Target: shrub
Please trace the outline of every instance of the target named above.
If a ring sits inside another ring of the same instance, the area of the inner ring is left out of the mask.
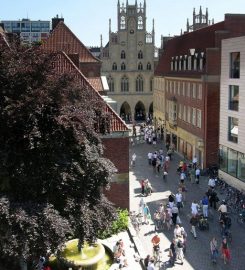
[[[110,228],[107,230],[99,233],[98,237],[101,239],[104,239],[109,237],[113,235],[123,231],[127,229],[128,227],[128,222],[129,214],[127,209],[124,210],[119,208],[118,210],[117,208],[117,219],[114,221],[113,222]]]

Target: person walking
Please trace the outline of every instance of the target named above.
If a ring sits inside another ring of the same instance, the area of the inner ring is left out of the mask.
[[[148,218],[149,220],[150,211],[147,205],[148,204],[144,204],[144,210],[143,208],[144,216],[144,223],[147,224],[149,223]]]
[[[194,200],[191,205],[191,214],[194,216],[198,215],[198,211],[199,205],[198,205],[196,200]]]
[[[216,263],[217,262],[218,252],[218,243],[216,238],[214,236],[210,242],[210,243],[211,259],[213,263]]]
[[[175,196],[177,206],[179,214],[180,212],[180,208],[184,207],[183,206],[182,199],[183,197],[180,191],[180,189],[177,194]]]
[[[199,184],[200,176],[200,169],[198,166],[195,171],[196,179],[196,184]]]
[[[145,193],[145,179],[143,179],[140,181],[141,187],[141,193],[144,197]]]
[[[172,221],[174,225],[175,226],[177,222],[178,213],[179,213],[177,206],[174,204],[172,208]]]
[[[132,156],[132,166],[134,167],[136,163],[136,156],[135,152]]]
[[[180,260],[181,263],[179,264],[183,265],[184,254],[183,253],[183,246],[184,248],[183,240],[182,236],[178,237],[177,238],[177,245],[176,245],[177,247],[176,258]]]
[[[191,232],[193,235],[195,239],[197,239],[196,228],[196,227],[198,223],[198,219],[196,215],[193,215],[190,220],[191,228]]]
[[[208,207],[209,201],[207,195],[204,195],[204,196],[201,202],[202,202],[202,206],[203,214],[204,218],[208,218]]]
[[[231,258],[230,254],[230,250],[228,245],[227,240],[225,237],[222,241],[221,246],[221,250],[224,262],[224,264],[229,263]]]
[[[169,262],[170,266],[174,266],[176,259],[176,242],[175,238],[174,238],[171,243],[170,245],[169,252],[169,258],[170,256]]]

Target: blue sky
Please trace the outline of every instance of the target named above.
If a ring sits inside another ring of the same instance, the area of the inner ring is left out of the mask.
[[[32,20],[49,20],[57,14],[64,17],[66,23],[70,28],[81,40],[85,45],[90,46],[100,45],[100,34],[103,34],[103,42],[104,46],[108,42],[109,17],[112,21],[112,31],[117,31],[117,0],[40,0],[6,0],[1,2],[0,16],[0,20],[16,20],[29,17],[28,18]],[[160,46],[160,35],[176,35],[180,34],[181,29],[185,30],[187,17],[192,24],[192,14],[194,6],[198,12],[201,5],[204,11],[208,8],[209,14],[209,18],[217,22],[224,20],[224,13],[245,13],[245,0],[154,0],[146,0],[147,14],[147,30],[152,31],[152,20],[154,17],[155,23],[156,41],[156,45]],[[128,0],[129,4],[134,4],[136,0]],[[120,0],[121,3],[127,1],[125,0]],[[138,3],[144,1],[138,0]]]

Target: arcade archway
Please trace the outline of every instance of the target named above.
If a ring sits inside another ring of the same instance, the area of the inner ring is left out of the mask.
[[[120,117],[125,121],[131,121],[131,109],[128,103],[126,102],[125,102],[121,105],[120,112]]]
[[[140,100],[136,105],[135,108],[135,120],[138,121],[144,121],[146,118],[145,106],[144,105]]]

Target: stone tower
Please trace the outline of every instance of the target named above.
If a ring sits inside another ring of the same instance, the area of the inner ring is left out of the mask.
[[[138,3],[136,0],[134,4],[130,4],[127,2],[122,4],[118,0],[117,9],[117,32],[111,31],[111,20],[109,20],[109,42],[103,47],[101,56],[102,64],[102,74],[107,77],[108,84],[110,89],[108,95],[112,98],[117,101],[117,113],[126,121],[143,120],[152,115],[153,111],[152,99],[153,101],[153,85],[155,44],[154,19],[151,33],[146,31],[146,1]]]
[[[206,7],[206,13],[203,13],[202,8],[200,5],[199,13],[197,15],[194,7],[193,12],[193,23],[191,26],[189,23],[189,19],[187,19],[187,32],[195,31],[196,30],[206,27],[210,25],[208,10]],[[213,21],[212,19],[212,23],[214,23]]]

